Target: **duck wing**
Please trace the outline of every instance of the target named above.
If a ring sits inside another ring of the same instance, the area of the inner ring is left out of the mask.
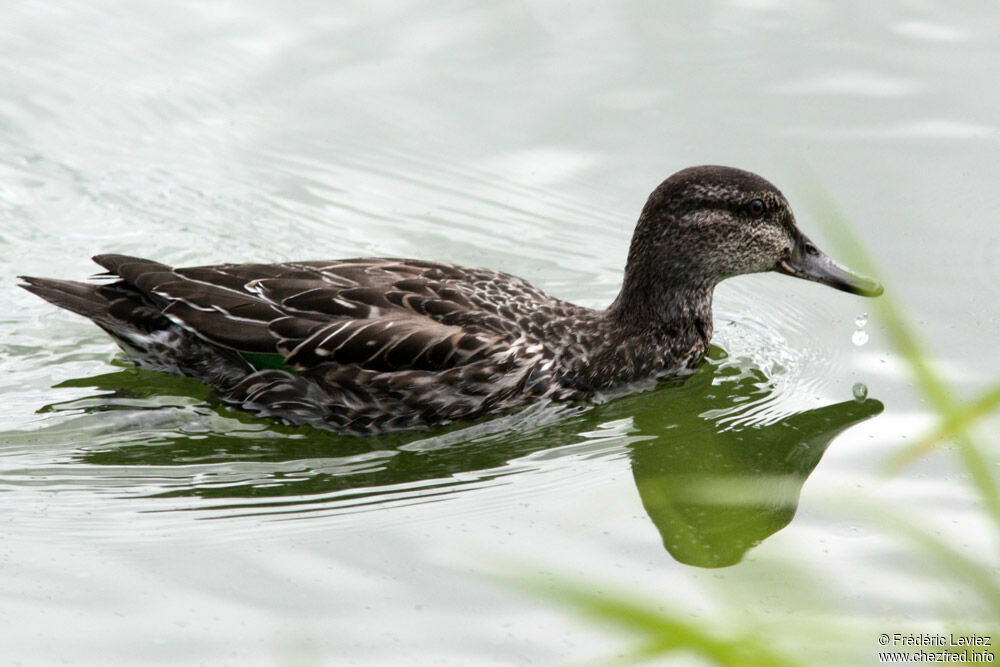
[[[521,279],[503,273],[414,260],[358,259],[323,262],[224,265],[176,268],[144,259],[120,255],[100,255],[93,258],[129,288],[137,290],[167,318],[206,341],[238,352],[253,363],[262,355],[279,355],[285,365],[301,371],[330,363],[355,366],[372,371],[426,370],[435,371],[481,362],[508,351],[512,343],[525,335],[524,327],[537,309],[556,302]]]

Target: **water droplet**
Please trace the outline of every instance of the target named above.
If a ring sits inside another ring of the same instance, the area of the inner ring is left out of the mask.
[[[855,323],[857,328],[861,328],[865,327],[868,321],[868,313],[862,313],[856,317]]]
[[[866,344],[869,339],[869,335],[864,330],[860,330],[855,331],[851,339],[853,344],[860,347]]]
[[[867,398],[868,390],[867,386],[863,383],[859,382],[854,384],[852,388],[852,392],[854,397],[857,401],[863,401]]]

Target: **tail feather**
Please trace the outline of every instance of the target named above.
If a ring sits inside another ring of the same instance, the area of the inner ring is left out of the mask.
[[[132,256],[116,254],[102,254],[92,257],[93,261],[104,268],[110,273],[119,276],[129,283],[134,283],[136,279],[144,273],[155,272],[170,272],[172,268],[161,263],[146,259]]]
[[[73,281],[25,276],[18,276],[22,282],[19,286],[53,304],[101,323],[112,324],[117,320],[109,313],[113,300],[101,291],[101,286]]]
[[[107,332],[132,360],[141,367],[191,377],[223,390],[233,385],[255,370],[253,366],[234,351],[219,347],[201,339],[194,333],[174,323],[152,304],[137,290],[121,282],[101,285],[64,280],[21,276],[21,287],[60,307],[90,319]]]

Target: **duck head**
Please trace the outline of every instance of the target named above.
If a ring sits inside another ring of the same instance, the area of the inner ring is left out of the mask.
[[[774,185],[753,173],[724,166],[701,166],[685,169],[671,176],[652,192],[642,212],[632,242],[626,274],[647,288],[664,287],[671,289],[711,290],[719,281],[741,274],[774,271],[816,282],[858,295],[873,297],[883,293],[880,284],[843,266],[817,248],[797,227],[789,203]]]

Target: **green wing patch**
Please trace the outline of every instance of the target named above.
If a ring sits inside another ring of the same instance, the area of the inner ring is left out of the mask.
[[[283,370],[291,372],[297,372],[295,368],[287,364],[284,356],[280,354],[257,353],[245,352],[238,353],[257,370],[268,369],[274,369]]]

